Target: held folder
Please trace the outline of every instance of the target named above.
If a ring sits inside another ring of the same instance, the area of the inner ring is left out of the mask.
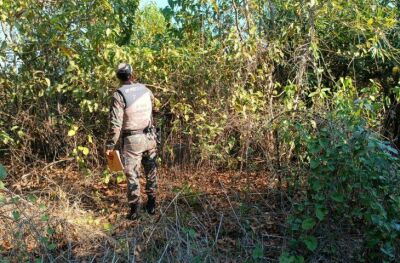
[[[124,168],[122,163],[121,160],[120,155],[118,150],[113,150],[107,157],[108,166],[110,170],[116,172],[123,171]]]

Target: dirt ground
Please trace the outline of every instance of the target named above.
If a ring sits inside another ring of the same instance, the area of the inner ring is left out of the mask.
[[[126,202],[126,181],[117,183],[116,175],[106,184],[102,175],[86,176],[68,169],[50,168],[45,171],[30,175],[12,185],[13,193],[7,193],[8,199],[0,208],[6,217],[1,217],[3,238],[0,242],[0,256],[15,263],[22,259],[30,261],[39,259],[55,262],[276,262],[285,244],[285,220],[289,209],[286,205],[285,195],[277,189],[277,180],[267,174],[254,173],[198,171],[194,172],[171,169],[159,169],[158,211],[156,215],[150,217],[144,210],[140,220],[132,222],[124,219],[128,210]],[[17,204],[11,200],[17,193],[22,201]],[[19,218],[15,219],[13,211],[19,211]],[[146,203],[144,191],[141,202]]]

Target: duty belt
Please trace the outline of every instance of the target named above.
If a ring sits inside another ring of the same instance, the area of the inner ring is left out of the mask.
[[[147,128],[143,130],[125,130],[122,132],[122,136],[125,137],[133,135],[143,134],[147,132]]]

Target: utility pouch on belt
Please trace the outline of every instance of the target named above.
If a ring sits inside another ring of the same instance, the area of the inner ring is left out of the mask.
[[[152,125],[148,127],[144,130],[145,132],[145,133],[149,139],[151,139],[156,140],[157,144],[159,144],[161,143],[159,133],[157,130],[160,130],[155,127],[155,126]]]

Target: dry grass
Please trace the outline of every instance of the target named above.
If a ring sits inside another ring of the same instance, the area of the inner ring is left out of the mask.
[[[96,175],[88,177],[73,171],[49,167],[39,174],[32,173],[21,181],[9,182],[11,191],[5,192],[6,202],[0,206],[0,258],[14,262],[39,260],[49,262],[243,262],[276,262],[284,244],[284,224],[287,212],[285,197],[276,187],[276,179],[265,174],[239,173],[235,172],[219,173],[206,171],[193,173],[165,169],[160,171],[159,182],[159,213],[155,216],[149,216],[144,211],[139,222],[131,222],[124,218],[127,211],[125,190],[125,183],[117,184],[114,179],[107,185],[101,182],[102,178]],[[12,200],[17,194],[20,198],[17,203]],[[12,211],[19,211],[19,215]]]

